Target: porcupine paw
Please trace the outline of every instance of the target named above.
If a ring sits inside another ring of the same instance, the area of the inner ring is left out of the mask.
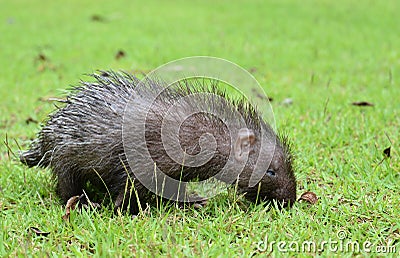
[[[182,208],[192,207],[196,209],[200,209],[207,205],[208,201],[208,199],[197,194],[197,193],[193,193],[191,194],[187,194],[187,196],[185,199],[185,200],[189,200],[184,202],[179,202],[179,207]],[[191,200],[197,200],[195,201],[190,201]]]
[[[101,205],[99,203],[93,202],[86,196],[88,195],[82,194],[78,197],[78,200],[77,207],[83,209],[81,208],[88,209],[86,208],[100,209],[101,207]]]

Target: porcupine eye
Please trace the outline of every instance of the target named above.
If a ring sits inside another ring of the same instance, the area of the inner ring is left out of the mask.
[[[276,175],[275,171],[271,169],[268,169],[267,171],[267,175],[271,177],[275,177]]]

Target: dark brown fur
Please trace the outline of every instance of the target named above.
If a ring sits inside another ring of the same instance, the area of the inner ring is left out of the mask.
[[[140,81],[131,75],[108,72],[93,75],[97,82],[84,82],[69,95],[66,106],[57,110],[48,120],[29,150],[21,154],[20,158],[22,162],[30,167],[35,166],[45,167],[50,166],[57,180],[57,193],[65,203],[72,196],[82,194],[88,181],[99,191],[105,194],[109,191],[117,207],[121,207],[123,202],[126,209],[128,201],[123,201],[128,195],[131,213],[138,213],[138,204],[135,194],[130,195],[130,191],[135,175],[130,171],[122,140],[122,129],[124,109]],[[212,115],[200,112],[188,118],[182,125],[179,132],[181,147],[189,154],[196,155],[199,151],[199,138],[205,133],[211,133],[217,141],[217,149],[212,159],[201,167],[185,167],[182,174],[182,165],[174,162],[169,158],[162,145],[160,123],[167,108],[174,100],[195,92],[212,92],[227,99],[229,103],[218,106],[229,116],[235,119],[232,110],[237,109],[244,120],[248,129],[254,133],[252,140],[252,149],[244,169],[237,179],[238,188],[251,201],[259,200],[264,201],[276,200],[291,205],[296,201],[296,182],[292,167],[291,155],[286,138],[279,138],[251,106],[242,100],[233,100],[226,97],[224,92],[213,86],[209,87],[200,82],[194,83],[188,81],[160,95],[148,116],[145,134],[149,151],[154,161],[161,170],[170,177],[187,181],[195,179],[206,179],[218,173],[227,161],[234,142],[229,137],[228,129],[223,121]],[[259,139],[261,130],[265,132],[275,150],[271,164],[259,184],[253,187],[248,186],[249,180],[259,153],[260,145]],[[138,180],[134,180],[134,186],[141,203],[153,203],[154,197]],[[161,82],[146,81],[146,90],[151,91],[163,87]],[[217,105],[213,98],[203,100],[209,105]],[[186,103],[195,106],[199,103]],[[150,177],[154,171],[148,171]],[[125,189],[128,181],[128,193]]]

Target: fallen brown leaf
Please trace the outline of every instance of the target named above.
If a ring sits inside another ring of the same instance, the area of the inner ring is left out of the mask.
[[[126,55],[125,51],[121,50],[120,50],[116,53],[115,58],[117,60],[118,60],[126,56]]]
[[[386,150],[385,148],[383,152],[386,157],[389,158],[390,158],[391,154],[391,146],[387,147]]]
[[[74,210],[76,207],[76,203],[77,205],[80,196],[72,196],[67,202],[65,210],[65,214],[62,217],[63,220],[65,221],[69,221],[70,215],[71,210]]]
[[[35,60],[38,61],[43,61],[41,62],[48,60],[48,59],[44,54],[40,53],[40,55],[39,53]]]
[[[318,198],[316,194],[312,192],[308,191],[304,193],[300,196],[299,201],[299,202],[301,201],[305,201],[311,204],[315,204],[318,200]]]
[[[28,117],[25,121],[26,124],[34,123],[36,124],[39,122],[31,117]]]
[[[352,102],[352,105],[357,106],[374,106],[374,104],[366,101],[359,101],[357,102]]]
[[[49,235],[51,233],[49,232],[44,232],[42,231],[38,228],[34,227],[30,227],[29,230],[34,233],[38,236],[43,236],[45,237]]]
[[[106,20],[103,16],[96,14],[93,15],[89,18],[93,21],[98,22],[105,22]]]
[[[255,67],[251,67],[248,71],[251,73],[253,73],[257,72],[258,69]]]

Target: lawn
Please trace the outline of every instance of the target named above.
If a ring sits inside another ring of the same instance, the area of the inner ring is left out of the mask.
[[[261,256],[270,255],[331,256],[374,255],[396,256],[400,254],[400,51],[399,1],[333,1],[329,0],[239,1],[131,1],[36,1],[21,0],[3,2],[0,12],[0,164],[0,256],[179,256]],[[312,205],[305,202],[296,203],[292,209],[280,210],[247,203],[232,189],[212,199],[201,209],[180,209],[172,205],[149,211],[133,219],[127,214],[114,215],[110,209],[73,211],[69,223],[61,218],[65,211],[55,193],[49,170],[35,168],[29,169],[21,165],[8,148],[17,154],[19,149],[27,149],[54,105],[48,98],[62,98],[68,88],[98,69],[122,70],[133,73],[149,71],[167,62],[180,58],[199,55],[223,58],[236,63],[253,74],[268,95],[273,98],[272,105],[278,130],[287,133],[293,142],[298,196],[307,191],[315,192],[319,201]],[[35,233],[32,226],[48,234]],[[366,102],[363,107],[352,102]],[[383,153],[390,146],[390,156]]]

